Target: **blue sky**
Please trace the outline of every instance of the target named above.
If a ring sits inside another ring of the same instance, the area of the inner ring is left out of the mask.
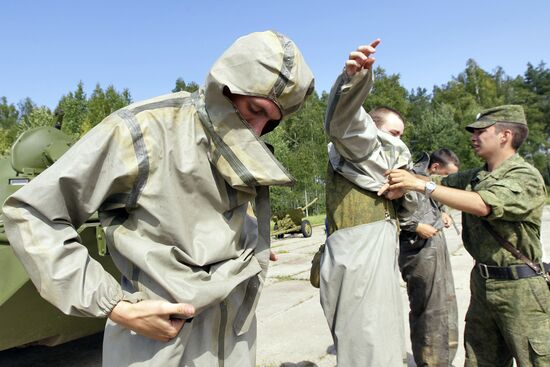
[[[536,65],[541,61],[550,62],[550,0],[478,0],[356,1],[352,2],[291,0],[265,1],[222,1],[200,0],[184,1],[98,0],[85,2],[54,0],[46,1],[0,0],[0,30],[2,50],[0,54],[0,96],[5,96],[11,104],[29,96],[36,104],[54,108],[62,95],[74,90],[81,80],[89,96],[98,82],[104,88],[111,84],[118,90],[128,88],[135,101],[170,92],[178,76],[202,84],[209,68],[221,53],[239,36],[253,31],[273,29],[289,36],[298,44],[315,75],[318,92],[328,90],[351,50],[378,37],[383,39],[377,53],[377,63],[389,73],[400,73],[402,83],[408,90],[421,87],[431,91],[434,85],[444,84],[463,70],[468,59],[473,58],[486,71],[493,71],[496,66],[502,66],[508,75],[524,74],[528,61]]]

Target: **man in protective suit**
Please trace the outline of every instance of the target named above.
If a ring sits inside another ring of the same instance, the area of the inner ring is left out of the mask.
[[[398,240],[398,225],[391,199],[399,196],[378,197],[377,192],[385,181],[384,173],[388,168],[408,167],[410,154],[405,144],[391,133],[379,128],[362,106],[373,85],[372,66],[375,60],[372,55],[380,41],[376,40],[371,45],[363,46],[350,53],[344,72],[337,78],[329,97],[325,123],[325,129],[330,140],[329,148],[329,164],[326,190],[328,237],[321,261],[320,282],[321,303],[335,343],[338,365],[343,366],[380,366],[393,367],[406,365],[404,326],[397,262]]]
[[[451,225],[452,220],[441,204],[424,194],[412,191],[406,193],[398,202],[397,209],[400,225],[400,242],[399,265],[402,276],[407,285],[410,308],[409,319],[412,350],[416,365],[428,367],[451,366],[458,347],[458,312],[451,264],[443,229]],[[411,171],[421,175],[447,175],[458,172],[461,163],[454,152],[445,147],[428,154],[424,152]]]
[[[240,37],[218,60],[211,69],[204,88],[192,94],[181,92],[135,103],[111,114],[71,148],[69,152],[42,174],[7,200],[3,209],[10,243],[42,296],[68,315],[109,317],[105,331],[103,361],[104,366],[188,366],[230,365],[235,366],[255,366],[256,325],[255,309],[269,260],[269,207],[267,191],[269,185],[290,185],[294,181],[258,136],[273,129],[281,119],[298,110],[313,89],[313,76],[296,45],[283,35],[269,31]],[[104,229],[110,254],[123,276],[121,284],[92,259],[80,242],[76,229],[97,210]],[[251,202],[255,202],[257,220],[246,212]]]

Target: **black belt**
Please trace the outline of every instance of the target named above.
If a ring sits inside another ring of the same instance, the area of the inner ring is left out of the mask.
[[[495,279],[514,280],[536,276],[541,274],[537,273],[527,265],[514,265],[506,267],[492,266],[480,263],[476,263],[476,267],[478,272],[482,278],[487,279]],[[550,271],[550,263],[543,263],[545,273]]]

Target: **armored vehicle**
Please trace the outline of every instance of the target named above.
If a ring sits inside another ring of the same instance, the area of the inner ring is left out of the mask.
[[[90,318],[67,316],[43,299],[35,288],[21,264],[14,254],[5,233],[3,220],[0,216],[0,350],[31,344],[55,345],[102,331],[105,323],[105,319]],[[40,127],[24,132],[12,146],[10,154],[0,158],[0,203],[3,203],[8,196],[29,182],[64,154],[73,143],[72,139],[54,127]],[[106,250],[104,235],[96,214],[78,229],[82,242],[88,249],[89,254],[101,263],[103,267],[116,277],[120,277]]]

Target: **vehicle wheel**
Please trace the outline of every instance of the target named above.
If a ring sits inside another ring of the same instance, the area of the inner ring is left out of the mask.
[[[304,219],[301,223],[301,233],[302,233],[304,238],[306,238],[311,237],[312,233],[312,227],[309,221]]]
[[[278,239],[280,239],[284,238],[284,234],[278,234],[274,236]],[[273,230],[276,231],[278,230],[278,225],[276,224],[274,224]]]

